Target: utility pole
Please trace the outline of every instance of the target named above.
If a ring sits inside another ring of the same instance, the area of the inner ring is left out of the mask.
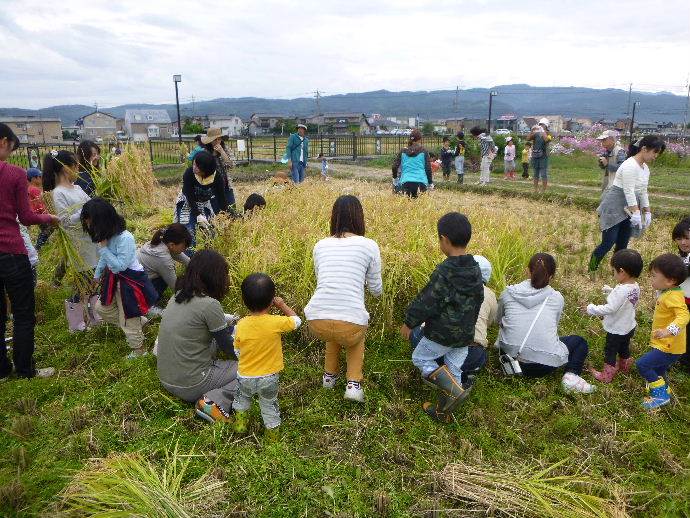
[[[195,96],[193,95],[192,94],[191,99],[193,108],[192,109],[192,117],[195,117]]]
[[[177,114],[178,130],[178,142],[181,147],[182,144],[182,131],[180,113],[179,100],[178,83],[181,82],[181,75],[174,75],[173,80],[175,85],[176,101]]]
[[[455,114],[457,128],[459,128],[459,85],[457,85],[456,88],[455,98],[453,104],[453,110]]]
[[[640,103],[639,101],[635,101],[632,105],[632,114],[630,122],[629,135],[629,143],[633,143],[633,136],[634,122],[636,110],[636,108]]]
[[[630,116],[630,107],[632,88],[632,83],[630,83],[629,87],[629,91],[627,103],[626,114],[626,118],[629,114]]]
[[[492,107],[492,100],[494,96],[498,95],[498,92],[494,91],[490,91],[489,96],[489,107],[488,118],[487,131],[490,136],[491,132],[491,127]]]
[[[683,138],[684,143],[685,141],[687,132],[688,120],[688,111],[690,107],[690,77],[688,80],[688,88],[686,104],[685,109],[684,119],[682,132]]]

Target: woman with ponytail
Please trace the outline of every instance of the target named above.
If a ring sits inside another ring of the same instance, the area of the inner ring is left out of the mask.
[[[580,336],[574,335],[558,337],[558,326],[564,307],[564,299],[561,293],[553,289],[549,284],[556,271],[556,261],[551,255],[544,253],[536,253],[530,260],[528,266],[530,278],[518,284],[508,286],[500,296],[498,307],[499,334],[497,344],[500,350],[518,361],[524,377],[541,377],[549,374],[564,366],[565,373],[562,379],[562,387],[567,392],[590,393],[596,389],[580,376],[588,353],[588,345],[586,340]]]
[[[80,186],[74,184],[79,177],[78,163],[75,156],[72,152],[63,150],[59,151],[52,150],[44,156],[43,169],[43,188],[45,192],[51,192],[55,209],[63,227],[66,231],[81,258],[82,270],[77,274],[82,275],[90,281],[99,258],[97,248],[89,236],[82,228],[80,222],[80,217],[82,206],[91,199]],[[87,324],[97,324],[100,320],[94,311],[97,295],[92,295],[88,301],[82,301],[79,294],[75,289],[71,297],[65,301],[65,308],[70,332],[86,330]]]
[[[601,243],[592,253],[589,264],[589,272],[595,272],[608,252],[615,246],[614,251],[627,248],[631,235],[639,233],[651,225],[652,217],[647,189],[650,173],[648,165],[656,159],[665,149],[665,143],[658,135],[647,135],[629,146],[627,159],[619,166],[611,187],[604,192],[598,210],[602,235]]]
[[[410,135],[408,146],[399,153],[393,164],[392,168],[393,178],[398,179],[403,192],[409,197],[416,198],[419,192],[425,192],[428,187],[432,185],[432,172],[431,163],[428,151],[422,146],[422,133],[417,129],[413,129]]]
[[[192,236],[185,226],[179,223],[174,223],[168,226],[158,229],[153,235],[150,241],[141,246],[137,251],[137,258],[142,265],[158,294],[157,304],[168,286],[174,293],[177,278],[175,261],[186,266],[189,262],[189,257],[183,253],[192,244]],[[149,316],[156,316],[161,314],[162,310],[158,305],[154,305],[149,311]]]

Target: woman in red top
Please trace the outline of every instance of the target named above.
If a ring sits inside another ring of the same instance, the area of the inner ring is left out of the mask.
[[[53,368],[36,370],[33,359],[35,318],[34,311],[35,302],[33,289],[26,289],[33,284],[31,268],[17,220],[26,226],[38,224],[57,224],[59,220],[56,216],[48,214],[36,214],[29,206],[27,174],[25,170],[5,162],[11,153],[19,147],[19,140],[7,125],[0,123],[0,333],[4,339],[0,347],[0,379],[8,377],[12,371],[12,364],[8,358],[4,340],[7,318],[6,293],[10,301],[14,319],[13,360],[17,377],[30,378],[35,376],[46,377],[53,374]]]

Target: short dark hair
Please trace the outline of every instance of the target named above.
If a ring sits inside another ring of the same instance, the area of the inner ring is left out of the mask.
[[[243,207],[243,211],[246,212],[251,211],[256,208],[261,208],[266,206],[266,201],[263,196],[257,193],[253,193],[248,196],[245,202]]]
[[[216,251],[204,249],[194,253],[182,276],[177,280],[175,300],[178,304],[187,302],[194,297],[208,296],[220,301],[226,296],[229,290],[229,267],[225,258]]]
[[[199,151],[194,157],[194,162],[199,170],[203,173],[206,178],[216,172],[216,162],[215,158],[212,154],[207,151]]]
[[[690,235],[690,216],[683,219],[674,226],[672,233],[672,239],[676,240],[677,239],[681,239]]]
[[[532,287],[536,289],[540,289],[545,287],[549,284],[550,280],[556,273],[556,262],[554,257],[546,253],[536,253],[531,258],[528,264],[528,269],[530,273],[530,282]]]
[[[80,218],[83,230],[89,235],[94,243],[110,239],[126,230],[126,223],[123,217],[118,213],[111,203],[104,199],[99,197],[95,197],[84,204],[81,211]]]
[[[364,237],[365,231],[365,226],[363,210],[361,203],[357,197],[353,195],[341,195],[334,203],[332,210],[330,225],[330,234],[335,237],[340,237],[347,232]]]
[[[481,134],[486,132],[486,130],[477,126],[475,126],[470,129],[470,134],[474,136],[475,137],[479,136]]]
[[[202,141],[201,140],[202,136],[199,134],[194,137],[194,141],[198,143],[200,145],[202,145]]]
[[[472,232],[472,227],[467,217],[463,214],[456,212],[450,212],[441,217],[437,224],[438,237],[445,236],[450,241],[453,246],[466,247],[471,238]]]
[[[651,262],[649,267],[650,271],[657,271],[667,278],[673,280],[676,286],[682,284],[686,279],[688,275],[688,269],[680,256],[670,253],[666,253],[657,257]]]
[[[444,138],[443,136],[442,142],[450,142],[450,141],[449,137],[445,136]]]
[[[641,256],[637,251],[630,249],[621,249],[614,253],[611,259],[610,263],[613,268],[617,270],[621,269],[632,277],[637,278],[641,275],[643,268],[643,260]]]
[[[255,312],[262,311],[270,307],[275,296],[276,290],[275,284],[271,277],[264,273],[252,273],[243,280],[241,287],[242,298],[245,305],[250,311]]]
[[[464,139],[465,136],[464,131],[458,131],[456,135],[458,139]]]
[[[0,123],[0,140],[6,138],[13,143],[12,152],[19,148],[20,143],[19,139],[9,126],[3,123]]]
[[[173,243],[176,244],[183,243],[188,247],[192,244],[192,237],[188,229],[183,225],[179,223],[173,223],[157,230],[152,237],[151,242],[152,246],[157,246],[161,244]]]
[[[95,148],[100,155],[101,150],[99,146],[93,141],[89,140],[83,140],[78,146],[76,154],[77,160],[80,170],[85,171],[91,171],[93,167],[90,162],[93,155],[92,150]]]

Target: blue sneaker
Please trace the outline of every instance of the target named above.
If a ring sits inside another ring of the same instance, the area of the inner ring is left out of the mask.
[[[660,378],[656,381],[649,384],[649,396],[644,399],[642,403],[643,407],[647,410],[652,410],[665,405],[669,403],[670,401],[669,387],[664,378]]]

